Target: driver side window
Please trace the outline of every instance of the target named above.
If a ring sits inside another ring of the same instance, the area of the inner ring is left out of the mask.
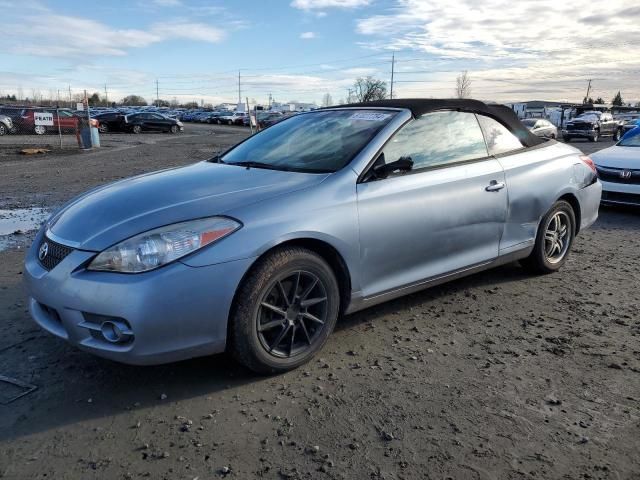
[[[465,112],[447,111],[440,111],[423,115],[405,125],[401,130],[396,133],[383,149],[385,163],[389,164],[403,158],[410,158],[413,162],[412,171],[487,157],[488,153],[482,132],[474,114]]]

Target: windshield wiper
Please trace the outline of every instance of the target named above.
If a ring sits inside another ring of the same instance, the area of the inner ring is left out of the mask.
[[[280,167],[270,164],[262,162],[250,161],[245,162],[225,162],[225,164],[230,165],[242,166],[248,169],[253,168],[259,168],[275,170],[287,170],[287,167]]]

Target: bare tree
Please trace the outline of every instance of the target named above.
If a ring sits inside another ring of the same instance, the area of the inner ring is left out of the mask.
[[[147,105],[147,101],[143,97],[136,95],[130,95],[123,98],[120,103],[123,105],[128,106],[142,106]]]
[[[332,96],[328,93],[327,93],[323,95],[322,100],[322,106],[324,107],[328,107],[333,105],[333,101]]]
[[[364,78],[361,77],[357,79],[354,85],[354,94],[353,98],[358,102],[366,102],[385,99],[387,96],[387,89],[386,82],[381,80],[376,79],[371,76],[368,76]]]
[[[462,99],[471,97],[471,90],[472,80],[465,69],[456,79],[456,97]]]

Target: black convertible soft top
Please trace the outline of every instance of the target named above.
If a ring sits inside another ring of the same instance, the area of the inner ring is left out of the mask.
[[[486,104],[478,100],[464,99],[416,99],[391,99],[343,105],[339,107],[395,108],[409,109],[415,118],[427,113],[440,110],[455,110],[482,114],[493,118],[501,123],[522,141],[525,146],[530,147],[541,144],[544,140],[534,135],[522,124],[513,110],[505,105],[495,104]]]

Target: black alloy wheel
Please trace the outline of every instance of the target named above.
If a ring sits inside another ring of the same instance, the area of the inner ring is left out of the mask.
[[[257,261],[248,274],[236,293],[229,326],[229,349],[239,362],[258,373],[278,373],[293,369],[309,361],[325,344],[337,321],[340,303],[339,287],[334,272],[322,257],[310,250],[299,247],[284,247],[273,251]]]

